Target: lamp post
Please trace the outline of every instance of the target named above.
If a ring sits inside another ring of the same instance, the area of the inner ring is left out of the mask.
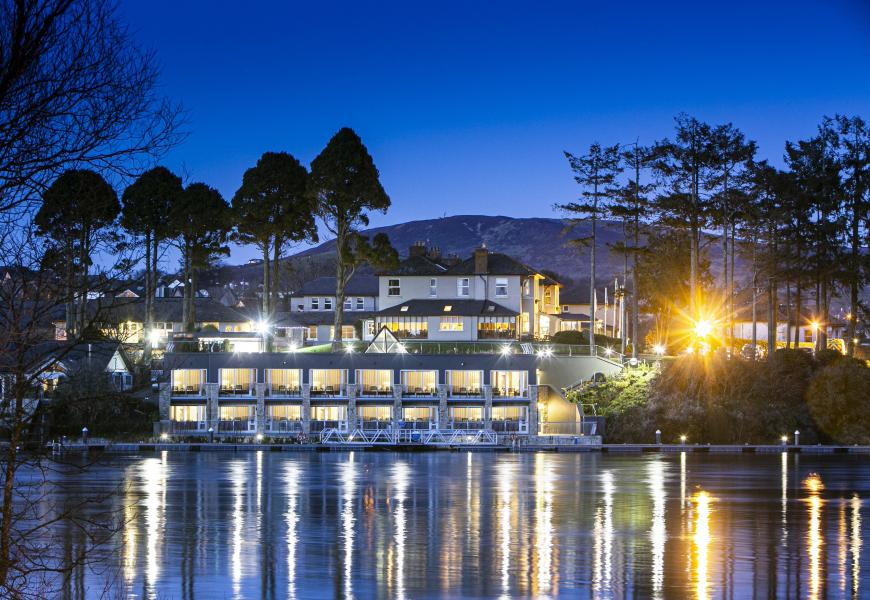
[[[797,446],[799,445],[799,438],[800,434],[799,430],[795,430],[794,433],[794,445]]]
[[[209,427],[208,431],[208,439],[209,443],[213,443],[214,441],[214,431],[213,427]]]
[[[655,432],[656,443],[657,445],[661,445],[661,432],[658,428]]]
[[[87,427],[83,427],[82,430],[82,443],[85,445],[89,444],[88,443],[88,435],[89,431]]]

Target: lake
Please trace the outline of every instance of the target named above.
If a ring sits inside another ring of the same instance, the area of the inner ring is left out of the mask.
[[[278,453],[162,452],[145,455],[115,456],[83,472],[61,475],[64,501],[100,496],[100,508],[122,515],[119,531],[97,552],[102,559],[79,568],[58,592],[68,598],[110,596],[137,598],[396,598],[635,597],[640,598],[861,597],[870,595],[869,549],[862,545],[870,520],[864,503],[870,496],[870,461],[859,456],[765,455],[545,453],[387,452]],[[79,529],[66,526],[55,533],[65,556],[75,556],[86,540]]]

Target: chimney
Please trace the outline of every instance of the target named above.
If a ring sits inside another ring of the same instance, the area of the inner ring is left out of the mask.
[[[484,274],[488,273],[488,251],[484,242],[480,248],[474,250],[473,256],[474,262],[474,274]]]
[[[425,242],[421,241],[416,241],[409,247],[409,257],[421,256],[425,256],[426,252],[426,246]]]
[[[446,266],[453,266],[462,262],[458,255],[454,253],[450,253],[443,258],[441,262]]]
[[[441,260],[441,252],[439,246],[433,246],[427,249],[427,256],[430,260],[437,261]]]

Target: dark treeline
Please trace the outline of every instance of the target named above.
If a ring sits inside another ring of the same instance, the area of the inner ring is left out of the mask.
[[[680,326],[703,319],[714,321],[719,342],[732,350],[735,346],[734,317],[741,309],[752,316],[752,343],[775,348],[778,305],[784,304],[789,322],[803,325],[817,318],[823,326],[829,316],[832,297],[842,297],[848,306],[846,342],[848,354],[854,354],[859,322],[866,322],[867,307],[862,304],[861,293],[868,277],[868,225],[870,196],[870,130],[860,117],[837,116],[824,118],[812,138],[784,143],[784,170],[758,158],[756,144],[731,123],[712,125],[683,114],[676,117],[674,135],[646,146],[636,143],[606,147],[593,143],[584,155],[566,154],[582,193],[578,201],[556,205],[568,218],[568,235],[578,222],[591,222],[591,237],[571,239],[570,244],[589,249],[592,284],[595,276],[595,221],[604,217],[622,222],[624,239],[612,249],[624,255],[624,280],[631,291],[631,338],[634,355],[643,347],[637,315],[654,314],[654,329],[646,341],[679,350],[688,343],[678,335]],[[713,273],[707,255],[710,242],[721,244],[722,268]],[[735,264],[739,258],[751,265],[749,280],[735,280]],[[756,321],[767,322],[767,340],[756,340]],[[817,340],[818,350],[827,347],[826,328],[821,326]],[[814,305],[811,316],[804,311],[810,300]],[[749,306],[737,306],[741,296]]]

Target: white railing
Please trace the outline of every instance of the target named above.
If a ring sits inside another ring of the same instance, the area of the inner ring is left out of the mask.
[[[396,430],[392,429],[370,430],[357,429],[347,432],[334,428],[321,430],[320,442],[326,444],[371,445],[385,445],[408,444],[464,446],[481,445],[491,445],[499,443],[495,431],[485,429],[415,430],[408,429]]]

